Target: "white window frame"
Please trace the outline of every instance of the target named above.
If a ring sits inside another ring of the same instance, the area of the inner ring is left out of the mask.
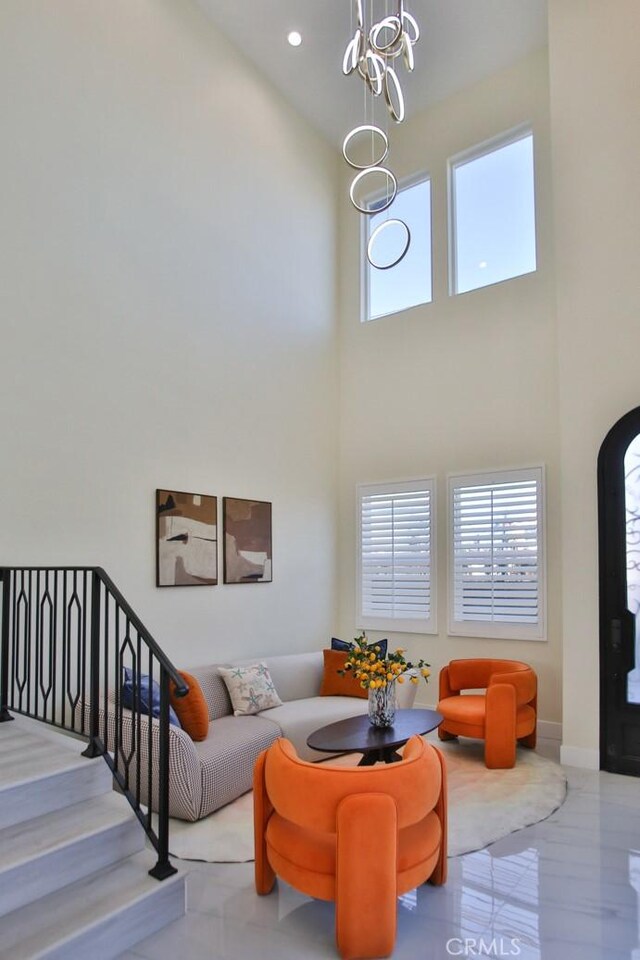
[[[389,317],[405,313],[420,307],[429,306],[433,301],[433,181],[431,175],[426,171],[420,171],[398,181],[398,194],[420,183],[428,182],[430,186],[430,214],[428,223],[430,243],[430,261],[428,266],[431,284],[431,299],[417,304],[374,317],[369,317],[369,285],[368,281],[370,266],[367,258],[368,232],[369,215],[360,214],[360,305],[360,320],[362,324],[374,323]],[[366,197],[364,205],[371,205],[384,194],[379,191]],[[392,217],[392,205],[389,213]]]
[[[502,470],[448,474],[448,633],[452,636],[499,639],[542,641],[547,641],[547,619],[546,615],[547,599],[546,546],[546,489],[544,464],[531,467]],[[500,621],[455,620],[455,603],[454,490],[461,485],[467,486],[515,482],[534,478],[539,484],[538,522],[537,527],[538,561],[538,602],[539,616],[536,624],[522,624]]]
[[[356,495],[357,538],[356,543],[356,595],[358,626],[363,630],[379,630],[397,633],[437,634],[437,546],[436,542],[437,534],[437,500],[436,477],[431,476],[418,479],[398,480],[383,482],[357,484]],[[430,507],[430,617],[426,619],[380,618],[363,615],[362,596],[362,496],[377,493],[385,494],[402,493],[429,489]]]
[[[457,288],[456,224],[455,169],[530,136],[533,138],[534,161],[534,234],[536,265],[535,270],[498,281],[486,286],[493,287],[515,280],[523,276],[528,276],[538,271],[538,225],[535,150],[536,139],[532,123],[526,122],[450,157],[447,162],[448,210],[449,293],[450,296],[462,296],[486,289],[486,287],[477,287],[458,293]]]

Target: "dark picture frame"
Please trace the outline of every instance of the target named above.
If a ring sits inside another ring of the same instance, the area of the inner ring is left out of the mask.
[[[223,518],[223,575],[225,584],[248,583],[271,583],[273,578],[272,555],[272,502],[230,497],[224,497],[222,510]]]
[[[189,586],[213,586],[218,584],[218,508],[216,496],[163,489],[156,489],[156,587]]]

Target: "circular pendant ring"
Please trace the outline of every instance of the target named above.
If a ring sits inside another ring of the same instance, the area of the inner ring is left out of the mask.
[[[391,53],[392,50],[401,39],[403,28],[402,23],[398,17],[393,16],[389,16],[376,23],[371,29],[369,36],[369,41],[372,48],[378,53],[383,55]],[[379,42],[380,34],[384,31],[392,31],[391,37],[385,42]]]
[[[385,83],[384,90],[386,103],[392,118],[395,122],[400,123],[404,120],[405,114],[405,104],[399,80],[395,71],[391,66],[387,66],[385,74]]]
[[[353,37],[349,42],[346,48],[343,61],[343,75],[348,76],[355,70],[358,65],[362,55],[364,43],[364,32],[359,28],[356,31]]]
[[[370,167],[379,167],[385,159],[388,153],[389,144],[387,134],[380,128],[373,125],[361,125],[351,130],[344,139],[342,151],[344,159],[353,168],[357,170],[364,170]],[[380,144],[378,154],[367,163],[362,163],[358,162],[349,155],[349,148],[354,140],[361,136],[365,136],[370,133],[371,135],[372,147],[375,140],[379,140]]]
[[[420,37],[420,30],[417,21],[411,14],[406,11],[403,11],[402,18],[403,29],[408,38],[409,42],[413,45],[417,43]],[[407,29],[406,24],[408,24],[411,29],[411,34]]]
[[[406,32],[403,35],[403,44],[402,51],[405,67],[409,73],[413,72],[415,64],[414,52],[413,51],[413,46]]]
[[[365,56],[360,62],[358,66],[360,74],[370,89],[374,97],[379,97],[383,90],[383,80],[386,68],[383,58],[379,55],[368,49]]]
[[[393,202],[396,196],[398,187],[395,175],[388,169],[382,166],[373,166],[361,170],[354,178],[351,184],[350,191],[350,198],[353,205],[359,212],[368,215],[381,212],[387,209]],[[375,209],[371,209],[356,199],[355,192],[357,186],[368,177],[376,174],[381,174],[386,177],[391,189],[384,203],[376,204]]]
[[[379,270],[388,270],[400,263],[408,252],[411,240],[411,236],[409,228],[404,221],[397,219],[390,219],[380,224],[372,233],[367,246],[367,259],[371,266]],[[403,244],[399,254],[393,255],[396,257],[388,262],[377,261],[374,256],[374,248],[376,243],[384,232],[392,227],[400,227],[404,234]]]

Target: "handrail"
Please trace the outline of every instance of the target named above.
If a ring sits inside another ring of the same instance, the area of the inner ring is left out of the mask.
[[[183,678],[157,643],[103,568],[96,567],[92,568],[108,589],[111,594],[117,601],[122,610],[153,652],[160,663],[164,666],[175,686],[174,694],[179,697],[183,697],[188,693],[189,689]]]
[[[189,687],[102,567],[93,566],[0,566],[2,609],[0,644],[0,723],[14,719],[9,711],[21,713],[88,739],[84,757],[103,757],[157,852],[159,858],[150,873],[160,881],[176,872],[169,859],[170,684],[177,697],[185,696]],[[157,684],[160,692],[157,713],[151,706],[149,688]],[[158,811],[157,828],[153,823],[152,810]]]

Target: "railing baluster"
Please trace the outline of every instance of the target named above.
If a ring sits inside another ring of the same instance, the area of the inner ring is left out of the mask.
[[[15,698],[15,689],[16,679],[18,675],[17,644],[17,627],[16,625],[18,581],[17,570],[13,575],[13,587],[11,595],[11,659],[12,663],[11,672],[11,705],[16,709]]]
[[[105,751],[109,750],[108,722],[109,710],[109,594],[106,588],[104,590],[104,666],[103,670],[104,676],[103,707],[104,720],[103,733],[103,743]]]
[[[33,613],[35,620],[34,652],[32,662],[32,671],[34,676],[33,691],[34,689],[33,704],[33,712],[36,717],[40,718],[39,701],[40,685],[41,679],[39,672],[40,661],[39,650],[39,646],[41,631],[41,625],[40,618],[41,614],[40,601],[40,571],[36,570],[35,597],[35,603]]]
[[[131,761],[135,751],[137,731],[136,723],[140,710],[140,685],[138,681],[137,670],[131,639],[131,625],[126,617],[125,638],[125,645],[131,652],[131,673],[133,686],[131,704],[131,741],[128,751],[125,751],[124,726],[124,718],[121,737],[123,761],[125,769],[126,789],[131,790]]]
[[[83,595],[82,608],[82,651],[79,657],[80,669],[81,678],[76,691],[78,698],[78,702],[82,707],[80,715],[81,721],[81,732],[85,735],[86,727],[86,720],[84,706],[86,699],[87,650],[87,571],[83,572],[83,586],[82,591]],[[90,635],[90,644],[93,644],[93,634]],[[91,659],[93,654],[93,649],[91,646],[90,653]],[[74,717],[77,716],[77,707],[74,711]],[[93,628],[93,619],[91,623],[91,628]],[[90,662],[89,669],[93,669]],[[93,598],[93,585],[92,587],[92,600]]]
[[[120,645],[120,611],[117,604],[115,606],[115,641],[114,676],[115,713],[114,722],[114,757],[116,774],[119,770],[120,750],[120,741],[119,736],[122,726],[122,675]]]
[[[136,764],[135,787],[136,806],[140,807],[141,783],[141,763],[142,741],[142,725],[140,712],[138,712],[137,723],[136,750]],[[137,686],[140,691],[142,674],[142,642],[139,632],[137,632],[136,645]],[[150,725],[152,712],[151,707],[151,678],[149,678],[149,690],[147,707],[148,721],[148,725]],[[138,706],[140,709],[140,702]]]
[[[45,570],[40,581],[38,595],[40,644],[38,653],[39,661],[39,675],[40,679],[39,696],[41,703],[42,721],[47,722],[47,710],[51,687],[51,668],[50,661],[53,641],[52,622],[52,603],[49,591],[49,572]],[[45,684],[45,675],[48,679]]]
[[[53,633],[52,679],[51,698],[52,696],[52,723],[55,723],[56,716],[58,709],[58,690],[57,686],[58,664],[58,593],[59,573],[56,569],[53,576],[53,620],[54,624]]]
[[[153,786],[153,780],[152,776],[153,768],[153,725],[150,716],[147,725],[147,752],[148,756],[147,767],[147,803],[148,807],[147,822],[147,828],[149,831],[152,827]],[[149,648],[148,663],[148,673],[151,686],[154,678],[153,669],[153,653]]]
[[[91,598],[90,667],[90,692],[89,743],[83,755],[90,758],[99,756],[104,753],[99,734],[99,680],[100,658],[100,601],[101,583],[95,570],[92,575]],[[82,723],[84,729],[85,719],[84,672],[83,670]],[[85,574],[84,596],[86,608],[86,572]]]
[[[159,756],[159,780],[157,848],[158,859],[156,865],[148,872],[155,878],[161,880],[177,872],[169,860],[169,707],[170,703],[169,690],[169,675],[163,664],[160,664],[160,703],[159,736],[160,743]]]
[[[32,571],[28,570],[27,604],[25,613],[26,623],[26,635],[27,641],[25,655],[26,691],[27,713],[30,709],[32,674],[32,577]]]
[[[0,660],[0,722],[6,722],[14,719],[9,712],[9,637],[12,572],[7,569],[2,569],[2,614]]]
[[[68,610],[67,583],[67,571],[65,570],[63,574],[62,595],[62,618],[63,622],[62,645],[62,667],[61,672],[62,678],[61,717],[62,725],[65,726],[66,714],[66,706],[68,683],[68,672],[67,659],[70,654],[69,647],[69,637],[70,629]]]
[[[20,632],[21,618],[20,614],[22,599],[24,588],[24,571],[20,571],[20,590],[18,593],[18,585],[16,582],[16,589],[14,595],[14,611],[13,624],[14,646],[14,656],[16,667],[14,674],[14,682],[17,688],[18,710],[22,712],[23,692],[24,688],[20,678],[21,662],[21,653],[24,647],[24,639],[21,645],[20,638]]]

